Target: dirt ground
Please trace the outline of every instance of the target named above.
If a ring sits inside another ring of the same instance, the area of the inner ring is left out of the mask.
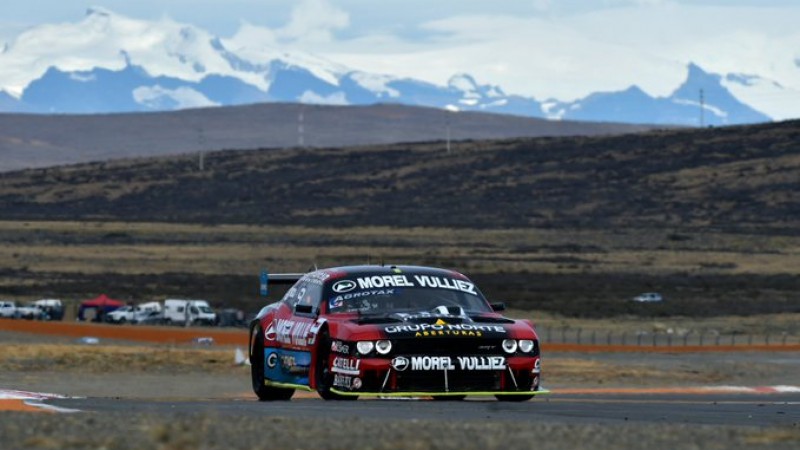
[[[325,418],[255,417],[251,414],[217,413],[199,410],[189,414],[146,413],[64,414],[0,411],[0,448],[29,449],[134,449],[149,448],[163,450],[281,448],[302,449],[458,449],[531,448],[552,449],[575,448],[722,449],[746,447],[752,449],[794,449],[800,440],[798,426],[769,428],[648,423],[640,424],[596,424],[463,422],[443,420],[435,421]],[[216,399],[255,401],[249,385],[249,366],[235,364],[236,347],[146,344],[121,341],[104,341],[96,345],[84,344],[74,338],[5,332],[0,332],[0,387],[82,397],[168,401]],[[796,353],[676,354],[555,354],[544,355],[544,385],[549,389],[626,387],[797,384],[800,360]]]

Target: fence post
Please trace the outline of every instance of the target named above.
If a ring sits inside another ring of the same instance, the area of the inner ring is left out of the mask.
[[[642,336],[642,334],[640,333],[638,334],[637,335],[637,346],[641,346]]]
[[[673,335],[669,334],[667,336],[667,346],[670,347],[672,346],[672,336]]]
[[[731,344],[732,346],[736,344],[735,341],[735,334],[732,334],[731,337]]]
[[[654,347],[657,346],[657,334],[655,333],[652,334],[653,339],[652,340],[652,344]]]
[[[561,342],[564,343],[566,343],[567,342],[566,337],[566,327],[564,327],[560,330],[562,330],[562,338]]]
[[[782,345],[784,345],[785,347],[787,340],[787,334],[788,333],[784,332],[782,338]]]
[[[579,328],[577,334],[577,344],[580,344],[581,342],[581,340],[582,328]]]

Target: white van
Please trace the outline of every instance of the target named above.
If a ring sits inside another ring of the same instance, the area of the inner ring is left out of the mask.
[[[216,315],[206,300],[165,299],[164,303],[164,319],[167,324],[179,324],[188,326],[201,324],[208,325],[214,325],[216,322]]]

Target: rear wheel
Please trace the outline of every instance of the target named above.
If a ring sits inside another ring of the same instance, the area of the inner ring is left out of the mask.
[[[316,388],[319,395],[326,400],[356,400],[358,396],[344,396],[331,392],[334,374],[329,370],[329,365],[331,342],[327,329],[325,329],[319,335],[315,370],[316,376]]]
[[[294,389],[287,389],[277,388],[265,385],[265,364],[263,340],[261,338],[259,328],[253,328],[251,335],[250,361],[251,363],[251,380],[253,390],[260,401],[289,400],[294,393]]]

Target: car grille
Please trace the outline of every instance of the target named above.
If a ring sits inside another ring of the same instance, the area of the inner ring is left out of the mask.
[[[514,371],[513,378],[508,370],[450,370],[446,371],[442,370],[411,370],[397,371],[393,369],[387,375],[386,371],[364,373],[363,390],[375,392],[448,392],[515,391],[529,391],[531,387],[532,377],[529,371]],[[391,353],[386,357],[403,356],[409,358],[416,356],[450,356],[454,359],[458,356],[508,356],[502,349],[502,339],[430,337],[426,338],[394,339]]]

